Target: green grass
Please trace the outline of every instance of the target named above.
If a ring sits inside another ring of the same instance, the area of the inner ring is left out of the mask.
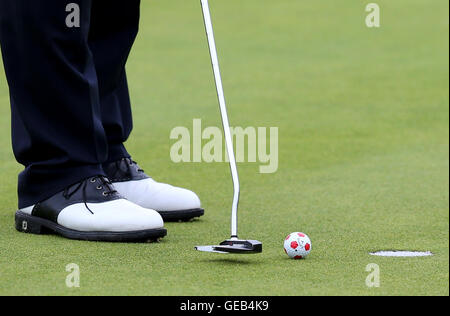
[[[231,183],[227,164],[173,164],[169,158],[171,128],[178,126],[191,127],[193,118],[202,118],[204,126],[220,124],[205,35],[198,1],[172,0],[145,0],[142,6],[141,32],[129,61],[128,70],[136,127],[126,147],[155,179],[194,189],[200,196],[208,214],[201,220],[185,224],[166,224],[170,234],[159,244],[116,244],[69,241],[55,236],[32,236],[15,232],[13,225],[16,196],[17,173],[21,170],[11,152],[8,91],[3,72],[0,77],[0,294],[63,295],[353,295],[449,295],[449,31],[448,0],[377,0],[381,7],[381,29],[370,29],[365,26],[365,5],[370,1],[216,0],[211,2],[231,122],[235,126],[279,126],[279,170],[274,174],[258,174],[258,164],[240,164],[242,194],[240,223],[242,236],[264,241],[264,254],[246,257],[195,253],[193,245],[218,242],[228,236]],[[282,253],[283,238],[292,231],[305,231],[313,240],[313,252],[306,261],[291,261]],[[399,259],[370,257],[367,253],[382,249],[433,251],[431,258]],[[70,289],[65,286],[65,266],[70,263],[79,264],[81,271],[81,289]],[[365,284],[365,266],[370,263],[379,264],[381,271],[381,288],[368,289]]]

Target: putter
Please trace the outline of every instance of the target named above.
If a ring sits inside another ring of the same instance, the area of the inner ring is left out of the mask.
[[[211,58],[215,80],[225,138],[234,189],[234,193],[232,205],[231,228],[231,238],[215,246],[199,246],[195,247],[196,250],[206,252],[243,254],[262,253],[262,243],[255,240],[240,240],[238,237],[238,208],[240,191],[240,187],[238,173],[233,144],[227,112],[225,99],[215,41],[208,0],[201,0],[204,20]]]

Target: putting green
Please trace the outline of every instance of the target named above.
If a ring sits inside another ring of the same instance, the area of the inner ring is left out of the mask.
[[[170,159],[170,131],[177,126],[191,127],[194,118],[201,118],[204,126],[221,126],[199,1],[171,0],[145,1],[142,5],[141,31],[128,65],[128,70],[136,127],[126,147],[154,179],[190,188],[199,194],[207,213],[201,220],[185,224],[168,223],[169,236],[157,244],[117,244],[70,241],[54,236],[33,236],[15,232],[13,223],[16,206],[16,178],[22,167],[15,162],[11,149],[8,93],[3,71],[0,76],[0,294],[67,295],[449,295],[449,79],[448,66],[449,5],[447,0],[376,0],[381,8],[381,29],[368,29],[365,24],[365,3],[360,1],[238,0],[210,0],[232,126],[273,126],[279,128],[279,168],[275,174],[259,174],[259,163],[239,163],[242,184],[240,225],[242,238],[258,239],[264,243],[263,255],[245,256],[196,253],[194,245],[216,243],[228,237],[232,186],[227,163],[173,163]],[[287,260],[282,248],[284,237],[292,231],[304,231],[312,238],[313,252],[306,261]],[[435,256],[419,258],[397,258],[373,257],[368,254],[380,250],[431,251]],[[66,266],[72,262],[80,266],[81,288],[66,288]],[[367,288],[366,265],[376,263],[380,269],[380,288]]]

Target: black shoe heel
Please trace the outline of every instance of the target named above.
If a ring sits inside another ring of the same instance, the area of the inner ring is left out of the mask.
[[[45,234],[46,230],[46,228],[39,223],[38,222],[38,221],[31,216],[22,212],[18,211],[15,216],[15,226],[17,231],[25,233],[34,234]]]

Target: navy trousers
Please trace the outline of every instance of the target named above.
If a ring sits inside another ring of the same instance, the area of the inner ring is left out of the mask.
[[[0,0],[0,41],[4,66],[10,93],[12,120],[12,138],[13,150],[17,161],[26,167],[19,176],[18,185],[19,208],[28,207],[61,191],[68,186],[93,175],[104,175],[102,165],[129,156],[123,144],[127,139],[132,129],[132,119],[125,67],[128,56],[138,31],[140,0]],[[66,10],[69,3],[76,3],[80,9],[80,27],[67,27],[66,18],[72,12]]]

